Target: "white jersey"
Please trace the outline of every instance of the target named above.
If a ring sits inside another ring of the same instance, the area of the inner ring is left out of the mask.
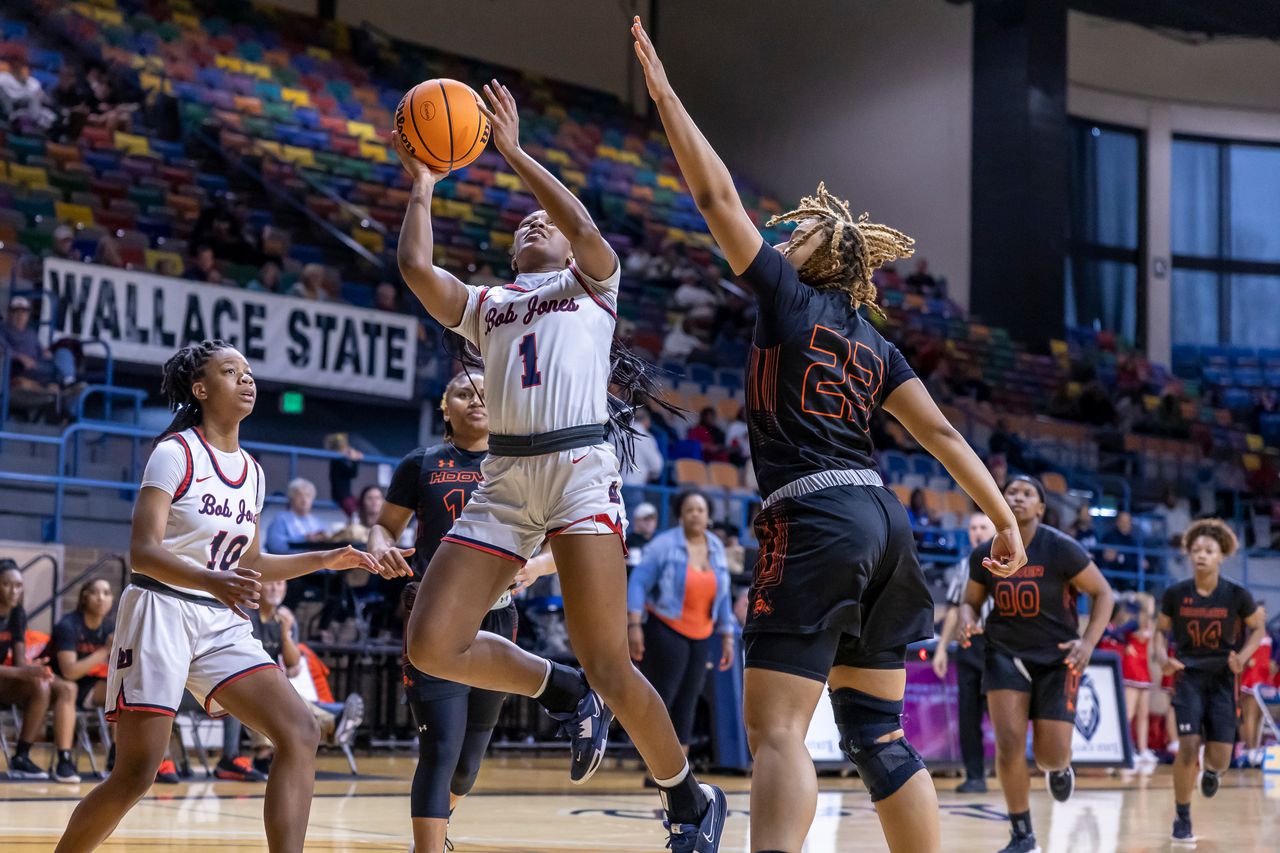
[[[479,347],[485,363],[485,400],[491,432],[504,435],[530,435],[590,424],[604,424],[608,419],[607,388],[610,371],[610,351],[615,326],[620,267],[615,260],[615,270],[604,282],[591,279],[574,264],[555,272],[520,274],[514,283],[499,287],[468,287],[468,302],[455,331]]]
[[[196,567],[231,571],[238,566],[240,557],[253,541],[265,496],[262,467],[243,449],[228,454],[210,446],[197,426],[166,437],[154,450],[145,468],[141,486],[160,488],[172,497],[163,543],[165,549]],[[207,591],[185,587],[173,587],[187,594],[213,598]]]

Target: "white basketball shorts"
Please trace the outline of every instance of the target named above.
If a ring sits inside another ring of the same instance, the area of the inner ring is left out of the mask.
[[[262,669],[277,666],[251,632],[251,624],[221,605],[213,606],[131,585],[121,595],[108,673],[107,718],[114,721],[121,710],[136,710],[175,716],[185,688],[190,691],[212,717],[221,717],[228,713],[215,702],[218,691],[237,680]]]
[[[626,518],[620,491],[621,483],[618,459],[611,444],[605,443],[587,447],[526,457],[488,455],[482,464],[482,480],[444,540],[467,546],[523,563],[537,553],[545,541],[558,535],[614,533],[625,540]]]

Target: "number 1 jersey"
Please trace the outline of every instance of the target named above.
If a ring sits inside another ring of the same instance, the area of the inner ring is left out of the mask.
[[[198,426],[168,436],[154,449],[146,466],[140,487],[156,487],[170,495],[172,500],[163,541],[164,548],[196,567],[228,571],[237,568],[241,556],[254,539],[265,496],[264,476],[260,465],[244,449],[228,454],[208,444]],[[188,595],[212,598],[209,593],[201,589],[173,586]]]
[[[851,306],[848,292],[811,287],[800,281],[797,271],[775,247],[763,242],[756,257],[741,277],[757,295],[758,312],[746,382],[747,421],[757,482],[764,497],[798,478],[839,469],[875,469],[874,448],[870,433],[870,418],[897,387],[916,376],[900,352]]]

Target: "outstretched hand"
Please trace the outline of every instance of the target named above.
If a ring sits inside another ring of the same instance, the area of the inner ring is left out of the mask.
[[[634,40],[634,50],[642,66],[649,95],[656,102],[669,95],[673,92],[666,75],[664,67],[648,34],[643,27],[639,16],[635,16],[631,29]]]
[[[369,553],[347,545],[347,546],[325,552],[323,556],[323,564],[325,568],[339,570],[358,568],[362,568],[373,574],[380,574],[379,565]]]
[[[999,530],[991,545],[990,556],[983,559],[983,566],[994,575],[998,577],[1008,577],[1016,572],[1026,564],[1027,558],[1019,530],[1015,527]]]
[[[484,94],[489,103],[488,108],[481,102],[479,107],[489,120],[492,140],[499,153],[508,158],[520,150],[519,137],[519,119],[518,108],[514,98],[506,86],[494,79],[483,87]]]

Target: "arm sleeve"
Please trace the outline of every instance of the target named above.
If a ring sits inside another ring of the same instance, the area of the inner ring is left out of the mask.
[[[70,613],[55,625],[49,645],[55,653],[63,651],[74,651],[76,647],[76,632],[70,618]]]
[[[186,454],[177,440],[164,440],[154,449],[146,465],[140,487],[157,487],[171,496],[177,494],[188,474]]]
[[[1162,595],[1160,612],[1171,619],[1175,617],[1177,610],[1177,595],[1175,590],[1172,586],[1165,589]]]
[[[599,304],[611,313],[616,315],[617,307],[617,301],[621,275],[621,266],[616,257],[613,271],[605,280],[595,280],[582,271],[576,262],[570,264],[569,269],[578,282],[588,294]]]
[[[1239,585],[1237,594],[1238,604],[1237,612],[1239,616],[1246,619],[1250,617],[1257,611],[1258,605],[1252,593],[1245,587]]]
[[[480,333],[480,309],[487,293],[490,288],[464,285],[467,291],[467,301],[461,319],[457,325],[447,328],[460,335],[473,344],[479,347]]]
[[[1062,562],[1065,578],[1073,578],[1086,569],[1091,562],[1091,558],[1085,549],[1077,542],[1064,534],[1058,537],[1058,557]]]
[[[882,388],[881,401],[885,399],[902,384],[916,378],[916,374],[907,361],[895,345],[885,340],[884,345],[885,376]]]
[[[386,501],[400,507],[416,511],[418,504],[418,489],[422,466],[426,454],[424,449],[418,449],[408,454],[397,464],[385,497]]]
[[[762,240],[760,249],[752,262],[740,277],[755,293],[759,306],[756,331],[757,344],[762,347],[774,346],[799,330],[805,319],[803,310],[814,291],[801,282],[795,269],[777,249]]]

